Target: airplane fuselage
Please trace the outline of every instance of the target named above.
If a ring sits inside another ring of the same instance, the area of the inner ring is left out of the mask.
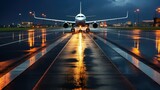
[[[75,18],[75,26],[85,26],[86,24],[86,16],[85,15],[80,13],[81,14],[78,14]]]

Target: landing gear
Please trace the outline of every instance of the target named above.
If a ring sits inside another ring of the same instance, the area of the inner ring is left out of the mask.
[[[90,28],[86,28],[86,32],[89,33],[90,32]]]
[[[81,28],[79,31],[80,32],[82,32]]]
[[[73,26],[71,29],[71,32],[75,33],[73,32],[75,32],[75,28]]]

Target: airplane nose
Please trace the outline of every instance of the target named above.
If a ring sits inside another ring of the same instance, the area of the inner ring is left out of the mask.
[[[84,20],[84,18],[77,18],[78,21],[80,21]]]

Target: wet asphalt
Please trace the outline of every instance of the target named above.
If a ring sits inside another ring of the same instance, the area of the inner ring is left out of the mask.
[[[133,88],[132,86],[125,77],[124,78],[121,74],[104,54],[95,44],[92,40],[87,34],[79,33],[78,34],[74,34],[63,51],[59,56],[46,74],[43,78],[38,84],[35,88],[37,90],[47,90],[51,89],[56,90],[62,89],[67,90],[76,89],[81,90],[86,89],[105,90],[109,89],[112,90],[132,90]]]
[[[115,51],[112,49],[105,43],[95,38],[90,34],[81,33],[77,33],[72,35],[71,40],[69,36],[62,42],[41,58],[34,64],[26,70],[15,79],[8,85],[3,90],[30,90],[34,88],[36,90],[54,90],[65,89],[65,90],[76,89],[74,90],[81,89],[110,90],[129,90],[133,89],[144,90],[159,90],[160,86],[132,64],[126,60]],[[32,56],[40,50],[45,48],[52,43],[53,43],[64,35],[63,30],[47,30],[44,29],[40,30],[32,30],[17,32],[6,32],[0,33],[0,50],[4,52],[0,52],[0,64],[1,76],[13,68],[20,64],[16,62],[21,62],[25,61],[28,57]],[[152,63],[159,71],[160,35],[157,33],[160,33],[158,30],[154,31],[142,31],[138,30],[128,31],[124,30],[104,29],[96,29],[92,31],[92,32],[106,40],[109,40],[142,58],[147,62]],[[50,64],[54,61],[53,65]],[[59,53],[59,55],[56,59],[56,57]],[[50,69],[48,67],[51,65]]]
[[[107,39],[117,44],[122,47],[139,56],[145,59],[147,63],[148,62],[153,64],[157,67],[159,67],[160,65],[160,30],[145,30],[147,31],[143,30],[123,30],[107,29],[100,29],[100,33],[98,30],[95,30],[95,33],[101,37],[105,39]]]
[[[58,32],[50,30],[51,31],[45,30],[47,29],[33,30],[32,29],[27,31],[7,32],[1,32],[0,35],[0,51],[1,49],[0,56],[0,76],[2,76],[5,72],[9,70],[13,67],[17,66],[18,64],[24,61],[24,59],[25,59],[33,55],[39,50],[45,47],[51,43],[52,43],[59,38],[62,34],[62,32]],[[17,63],[18,61],[19,63]]]

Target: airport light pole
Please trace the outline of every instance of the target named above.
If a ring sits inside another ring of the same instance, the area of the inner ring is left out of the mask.
[[[157,13],[160,13],[160,7],[158,8],[157,8],[155,13],[155,17],[159,17],[157,15]]]
[[[137,23],[139,27],[139,22],[140,16],[139,15],[140,9],[137,9],[137,13],[138,17],[137,16],[138,20],[138,23]]]
[[[44,17],[45,19],[46,15],[47,14],[42,13],[42,17]],[[46,24],[44,23],[42,19],[42,26]]]
[[[32,16],[33,13],[30,11],[29,14],[30,15]]]
[[[136,26],[137,22],[136,14],[136,10],[133,12],[135,13],[134,16],[134,26]]]
[[[21,18],[22,14],[21,13],[17,14],[19,15],[19,25],[21,25]]]
[[[158,26],[157,25],[158,13],[160,13],[160,8],[157,8],[155,11],[154,24],[154,26]]]
[[[33,18],[34,14],[34,12],[30,11],[29,10],[30,21],[31,19],[30,23],[31,21],[33,25],[32,26],[33,28],[35,23],[33,22],[35,22]]]
[[[136,21],[138,22],[136,22],[139,27],[139,21],[140,15],[139,17],[140,9],[136,9],[134,12],[137,14],[137,18]]]
[[[46,17],[46,14],[42,13],[42,17]]]

